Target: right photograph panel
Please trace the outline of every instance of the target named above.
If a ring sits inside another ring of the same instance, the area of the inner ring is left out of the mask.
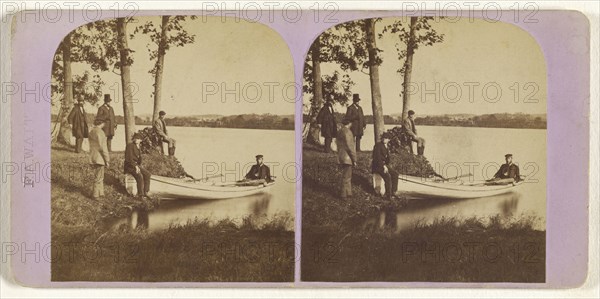
[[[362,19],[336,25],[317,37],[307,54],[304,69],[304,100],[301,281],[342,282],[380,281],[395,282],[544,282],[546,275],[546,118],[547,76],[544,55],[534,38],[518,26],[489,20],[462,18],[397,17],[391,18]]]

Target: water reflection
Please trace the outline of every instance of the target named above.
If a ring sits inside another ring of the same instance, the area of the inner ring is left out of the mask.
[[[275,212],[270,211],[272,194],[259,194],[251,196],[236,198],[210,201],[202,200],[177,200],[163,201],[160,207],[153,211],[136,210],[127,217],[117,221],[111,226],[117,228],[125,224],[132,229],[151,230],[149,231],[164,229],[173,224],[182,225],[195,219],[202,220],[207,219],[212,221],[216,221],[228,218],[239,224],[243,218],[248,216],[261,217],[267,217]]]
[[[388,210],[382,211],[379,216],[368,219],[363,223],[363,229],[369,231],[376,229],[383,230],[390,230],[398,232],[414,227],[416,223],[427,224],[431,224],[435,219],[447,218],[466,219],[474,216],[483,219],[498,215],[505,217],[512,217],[516,215],[521,197],[520,193],[509,193],[507,194],[477,199],[455,200],[416,200],[410,203],[406,208],[399,212],[395,212]]]

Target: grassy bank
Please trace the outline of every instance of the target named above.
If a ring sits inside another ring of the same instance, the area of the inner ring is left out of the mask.
[[[411,229],[396,233],[384,230],[369,231],[359,230],[341,233],[336,229],[327,226],[307,227],[303,228],[302,251],[302,281],[404,281],[443,282],[545,282],[545,232],[533,230],[528,223],[516,223],[506,226],[500,226],[494,221],[484,226],[478,219],[468,219],[463,221],[441,220],[429,225],[418,225]]]
[[[93,174],[87,153],[76,154],[69,148],[58,145],[52,147],[51,194],[52,255],[52,281],[241,281],[274,282],[293,281],[294,253],[294,233],[286,229],[291,218],[281,217],[260,225],[250,218],[244,220],[241,225],[235,225],[229,218],[213,224],[201,218],[181,226],[173,226],[166,230],[150,232],[124,226],[118,229],[111,229],[110,225],[114,219],[128,216],[134,210],[152,210],[160,207],[160,201],[155,198],[142,200],[127,195],[123,185],[124,179],[123,170],[124,152],[112,152],[110,166],[105,173],[105,197],[97,200],[91,198]],[[143,160],[148,170],[155,174],[170,175],[181,172],[179,162],[166,156],[154,157],[145,155]]]
[[[231,220],[223,220],[215,224],[200,219],[181,226],[174,226],[162,231],[150,233],[138,230],[107,231],[103,234],[92,230],[73,230],[64,228],[53,231],[53,248],[61,252],[52,264],[52,281],[70,281],[75,280],[90,281],[199,282],[280,282],[293,281],[295,252],[294,233],[286,230],[281,221],[275,219],[269,225],[258,227],[247,221],[242,226],[236,226]]]
[[[366,219],[377,217],[383,212],[394,213],[419,203],[408,199],[386,200],[373,194],[370,168],[371,152],[358,152],[358,166],[353,172],[352,185],[353,197],[345,201],[340,199],[338,190],[340,173],[338,169],[336,155],[323,153],[320,148],[305,144],[303,154],[303,211],[301,277],[303,281],[413,281],[482,282],[543,282],[545,278],[545,232],[534,230],[530,219],[524,219],[506,224],[499,216],[489,219],[440,219],[430,224],[415,223],[413,228],[397,233],[392,222],[381,228],[365,228]],[[422,157],[401,155],[394,158],[395,169],[404,174],[416,173],[415,165],[428,166]]]

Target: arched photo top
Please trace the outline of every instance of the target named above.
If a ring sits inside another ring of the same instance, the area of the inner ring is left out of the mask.
[[[294,97],[286,86],[294,82],[292,58],[288,46],[278,33],[264,24],[232,18],[205,16],[143,16],[125,20],[123,26],[125,39],[119,41],[117,19],[108,19],[86,24],[72,31],[57,48],[52,69],[52,85],[53,113],[56,114],[64,95],[65,50],[70,53],[68,62],[73,85],[73,94],[67,106],[78,98],[84,98],[87,107],[101,105],[104,94],[110,94],[115,104],[123,101],[123,84],[121,76],[121,66],[124,62],[130,69],[129,87],[136,116],[142,117],[158,113],[154,108],[157,97],[162,109],[170,111],[170,115],[204,114],[225,115],[250,113],[259,114],[267,113],[290,115],[294,113],[293,107]],[[128,57],[122,61],[121,56],[124,46]]]
[[[360,19],[336,25],[321,33],[312,45],[306,57],[304,68],[304,114],[316,109],[328,98],[332,96],[338,110],[350,104],[353,94],[359,94],[366,114],[373,115],[371,100],[373,95],[379,95],[384,115],[404,115],[411,107],[425,114],[471,114],[506,113],[546,114],[547,85],[546,62],[541,48],[530,33],[513,24],[474,18],[447,19],[416,17],[386,17],[372,19]],[[321,92],[315,92],[314,85],[321,85]],[[375,81],[372,75],[374,71],[378,75]],[[319,55],[315,56],[317,47]],[[319,74],[315,76],[315,68]]]

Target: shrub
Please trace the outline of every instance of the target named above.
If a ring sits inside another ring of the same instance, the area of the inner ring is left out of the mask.
[[[176,157],[164,155],[162,151],[162,138],[152,127],[147,127],[137,132],[142,138],[142,142],[140,147],[144,156],[142,160],[143,166],[145,168],[152,174],[161,176],[177,178],[187,176],[187,174],[183,167]]]

